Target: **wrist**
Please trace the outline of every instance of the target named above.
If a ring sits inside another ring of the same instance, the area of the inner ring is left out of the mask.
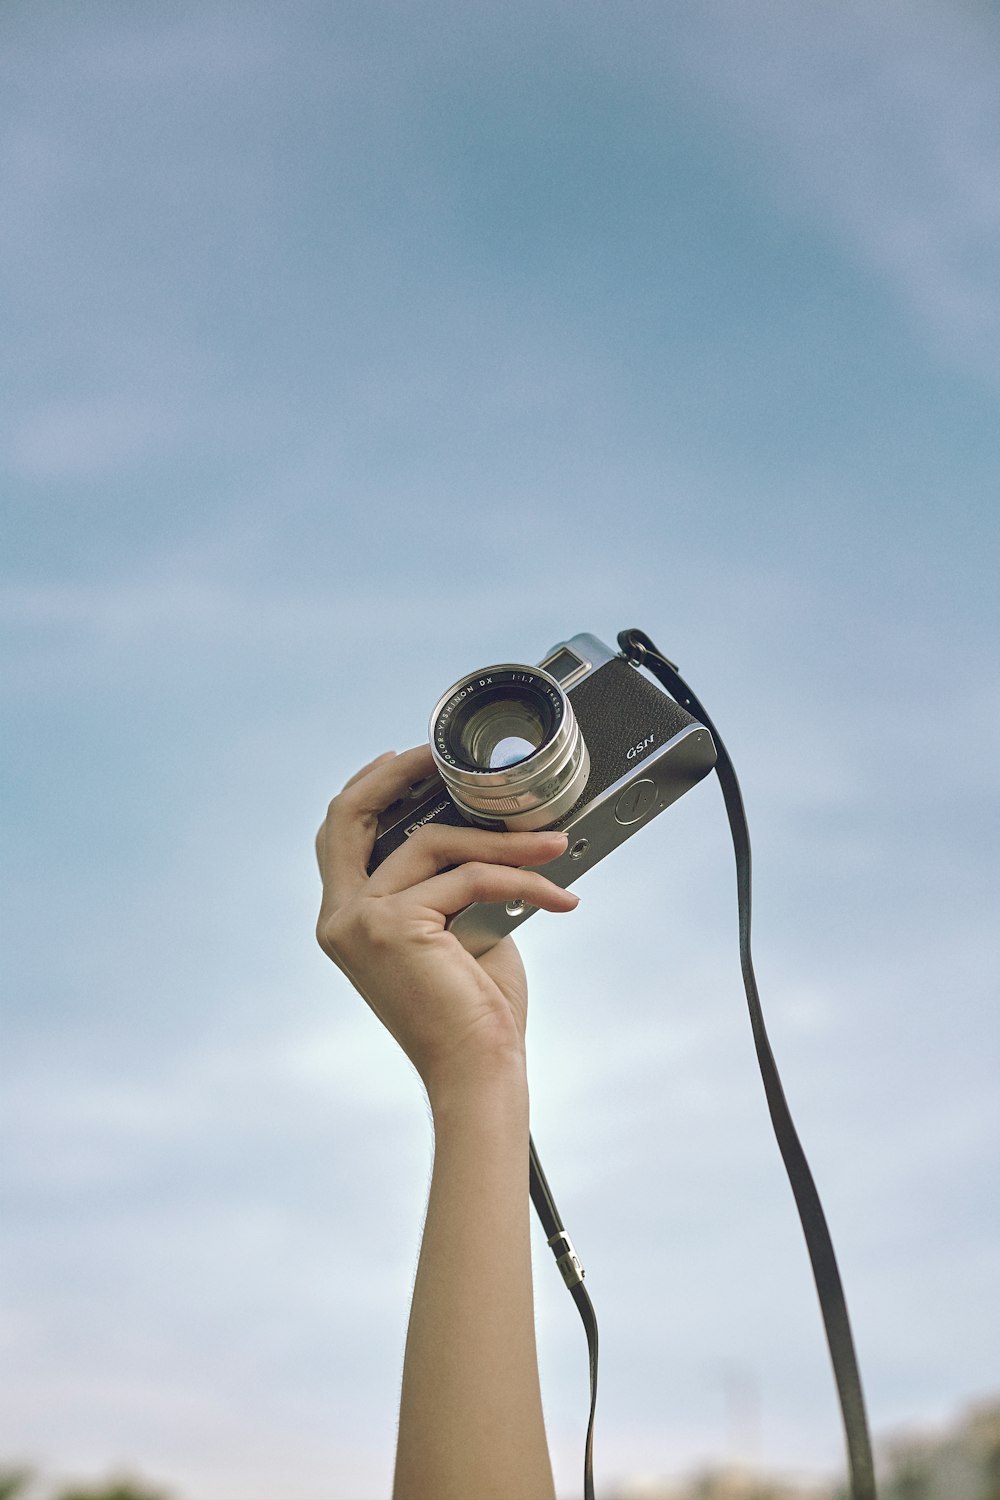
[[[439,1127],[453,1118],[465,1121],[488,1117],[498,1123],[528,1121],[528,1090],[525,1055],[522,1047],[498,1056],[494,1054],[472,1062],[464,1061],[462,1066],[443,1070],[423,1080],[435,1125]]]

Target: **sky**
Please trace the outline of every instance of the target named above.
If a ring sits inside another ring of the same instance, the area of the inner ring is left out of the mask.
[[[432,1150],[426,1107],[409,1064],[313,942],[318,886],[310,844],[329,798],[362,762],[424,739],[429,710],[451,681],[488,661],[538,661],[557,640],[639,625],[678,663],[723,733],[743,785],[755,854],[755,957],[774,1049],[835,1238],[876,1437],[941,1423],[998,1389],[997,837],[998,466],[1000,443],[1000,19],[990,4],[751,0],[313,3],[11,4],[0,16],[0,617],[3,645],[3,985],[0,1459],[90,1478],[126,1466],[172,1486],[179,1500],[375,1500],[389,1491],[404,1332]],[[579,911],[525,924],[533,1133],[597,1307],[603,1345],[594,1473],[601,1488],[739,1458],[788,1474],[832,1475],[843,1461],[838,1413],[804,1246],[763,1103],[739,976],[732,850],[713,777],[584,878]],[[583,1330],[536,1230],[536,1302],[546,1415],[560,1496],[578,1493],[588,1389]]]

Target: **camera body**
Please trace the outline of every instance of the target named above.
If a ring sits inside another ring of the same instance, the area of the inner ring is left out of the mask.
[[[419,784],[382,814],[369,866],[369,873],[428,822],[461,826],[557,828],[569,836],[566,852],[539,869],[564,889],[709,773],[717,756],[711,733],[634,665],[591,634],[583,633],[553,647],[536,669],[508,664],[468,675],[441,699],[431,720],[431,743],[440,772]],[[450,919],[449,927],[473,956],[481,956],[536,910],[519,901],[505,903],[474,903]],[[506,799],[512,814],[503,817],[504,790],[516,790],[532,778],[543,794],[541,811],[514,811],[515,799]],[[512,697],[536,726],[528,743],[509,737],[523,732],[509,711]],[[472,814],[454,801],[456,776],[477,788]],[[470,758],[469,746],[480,746],[492,719],[495,734],[485,743],[502,747],[493,760]],[[584,748],[566,748],[565,720],[577,725]],[[530,753],[504,760],[502,746],[516,743]],[[457,740],[453,730],[460,716],[465,728]]]

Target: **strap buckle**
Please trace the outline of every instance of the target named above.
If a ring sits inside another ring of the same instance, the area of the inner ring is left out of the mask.
[[[556,1263],[567,1287],[571,1288],[581,1283],[585,1277],[585,1271],[568,1234],[563,1230],[549,1238],[547,1242],[556,1258]]]

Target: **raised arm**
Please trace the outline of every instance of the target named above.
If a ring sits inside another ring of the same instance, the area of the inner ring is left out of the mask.
[[[509,937],[477,962],[445,928],[446,918],[475,900],[507,901],[518,897],[549,911],[571,911],[578,899],[524,866],[541,864],[563,852],[566,836],[554,833],[503,833],[426,825],[367,877],[378,813],[432,769],[430,751],[423,748],[381,758],[357,774],[332,803],[316,841],[324,894],[317,931],[320,944],[354,984],[412,1061],[426,1088],[435,1127],[434,1167],[406,1344],[393,1500],[553,1500],[554,1489],[542,1415],[535,1342],[529,1235],[528,1164],[528,1096],[525,1066],[526,983],[519,955]]]

